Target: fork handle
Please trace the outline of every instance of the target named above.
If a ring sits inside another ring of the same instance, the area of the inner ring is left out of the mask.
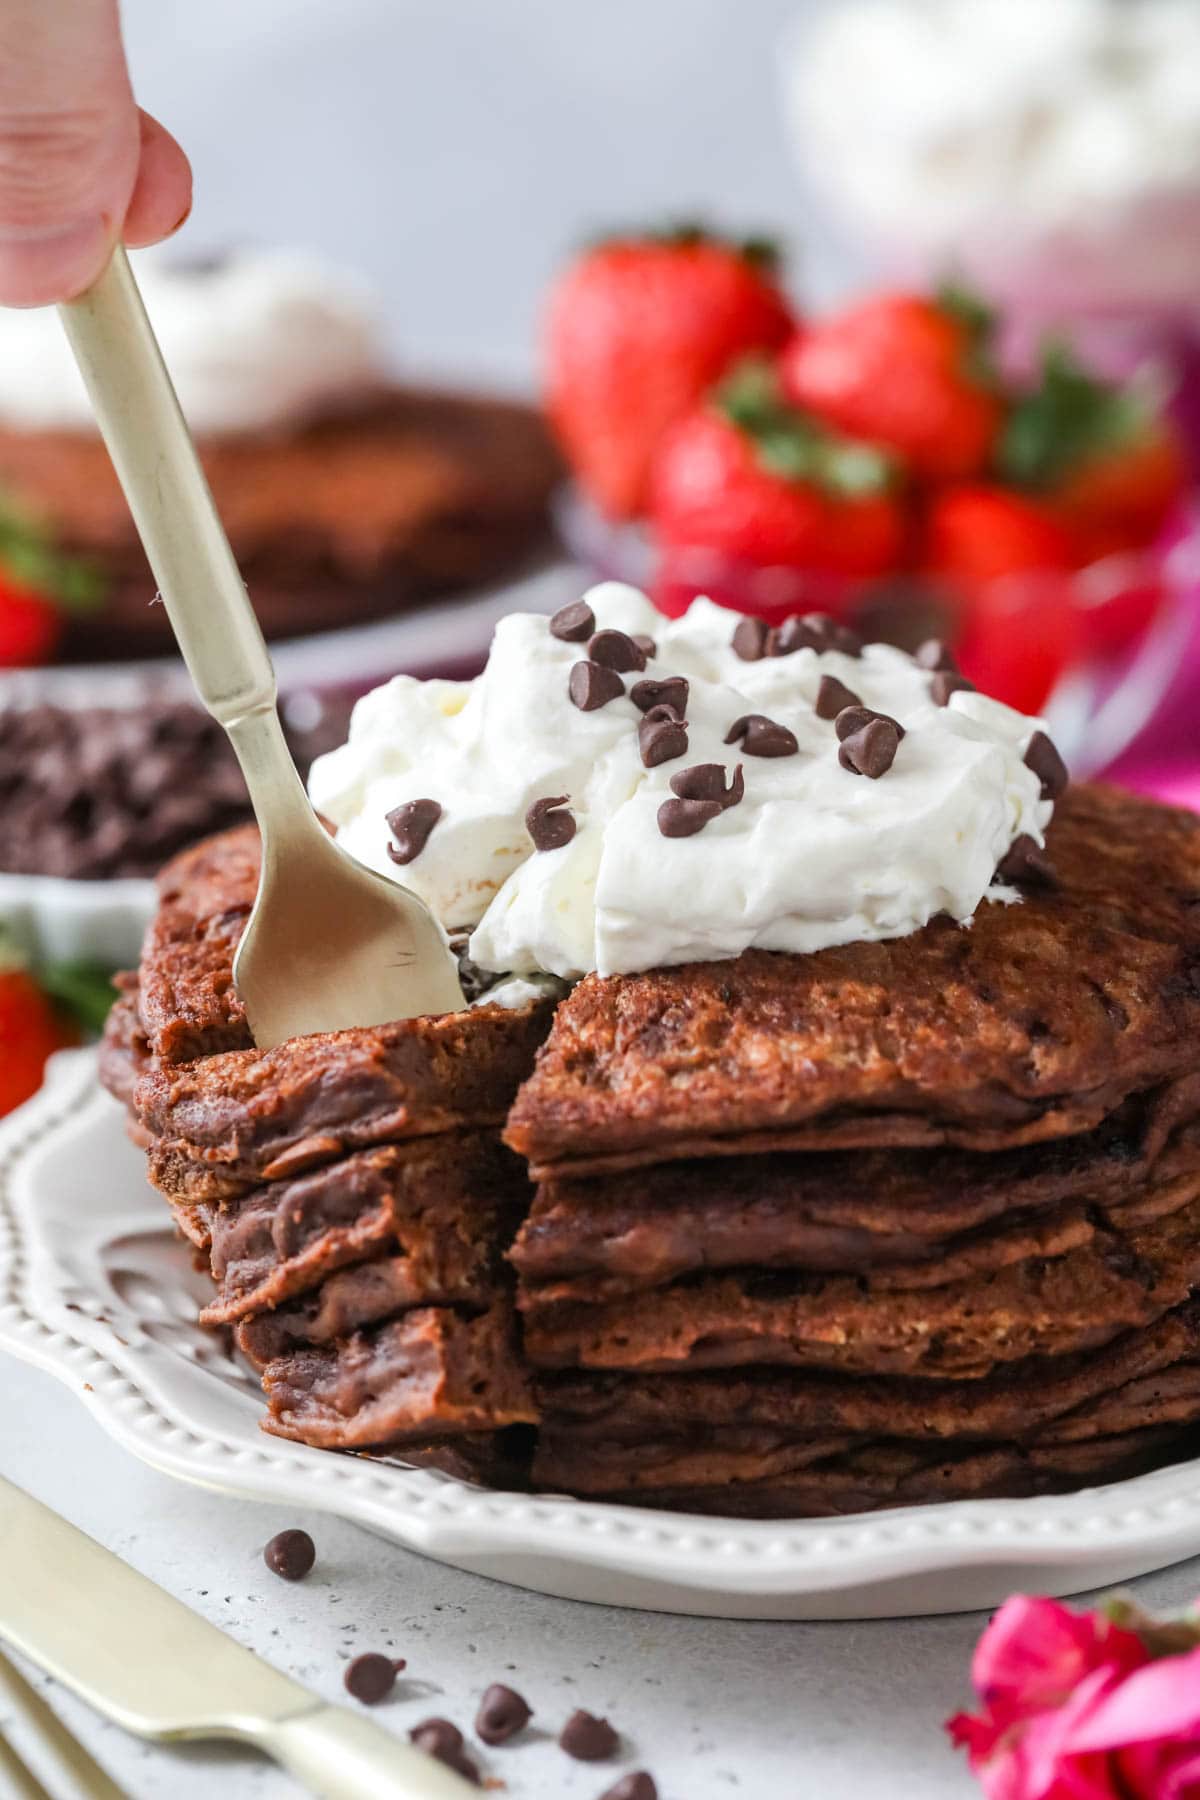
[[[306,826],[318,832],[276,716],[276,676],[124,249],[118,245],[106,270],[84,295],[59,307],[59,313],[189,671],[205,708],[230,732],[263,832],[286,811],[294,828]]]
[[[258,1743],[311,1792],[329,1800],[465,1800],[479,1791],[429,1756],[397,1740],[379,1726],[340,1707],[325,1705],[273,1725],[256,1736]]]
[[[273,667],[123,247],[118,245],[104,273],[88,291],[58,310],[180,646],[202,701],[214,717],[227,726],[248,711],[273,705],[276,691]]]

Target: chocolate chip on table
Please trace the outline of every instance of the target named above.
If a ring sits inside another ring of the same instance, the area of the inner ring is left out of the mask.
[[[566,807],[569,795],[539,798],[528,809],[525,816],[526,827],[537,851],[546,852],[564,847],[575,837],[577,828],[576,820]]]
[[[948,669],[940,669],[933,674],[930,683],[930,694],[937,707],[946,707],[954,693],[976,691],[973,683],[956,671]]]
[[[587,642],[587,656],[591,661],[621,673],[639,671],[645,668],[646,656],[632,637],[618,630],[606,629],[595,633]]]
[[[697,834],[724,810],[720,801],[682,798],[678,797],[664,802],[658,809],[657,820],[660,833],[666,838],[686,838]]]
[[[1041,783],[1040,798],[1045,799],[1057,799],[1069,785],[1069,772],[1059,752],[1047,734],[1039,730],[1034,732],[1024,753],[1023,761],[1039,779]]]
[[[619,1742],[618,1735],[606,1719],[598,1718],[581,1709],[573,1712],[563,1727],[558,1740],[560,1747],[569,1755],[578,1760],[587,1761],[602,1761],[615,1753]]]
[[[739,622],[732,635],[731,646],[735,654],[746,663],[764,659],[768,651],[769,630],[763,620],[747,616]]]
[[[725,744],[740,742],[745,754],[758,757],[775,758],[796,754],[799,747],[795,735],[787,728],[763,715],[747,714],[734,721],[724,739]]]
[[[276,1534],[265,1546],[263,1552],[264,1562],[273,1573],[288,1581],[300,1581],[313,1569],[316,1557],[315,1545],[308,1533],[300,1529],[289,1529]]]
[[[826,614],[815,612],[801,615],[793,615],[771,633],[768,640],[767,653],[772,656],[789,655],[807,647],[821,653],[835,650],[855,658],[861,655],[862,641],[858,634]]]
[[[924,641],[913,654],[913,659],[920,668],[933,672],[942,671],[958,674],[958,666],[953,654],[944,641],[938,638],[931,638]]]
[[[635,706],[644,713],[658,705],[668,705],[681,718],[685,717],[689,693],[689,684],[686,678],[679,676],[671,676],[660,679],[649,678],[636,682],[630,690],[630,698]]]
[[[862,705],[858,696],[836,677],[825,673],[821,679],[815,704],[816,715],[824,720],[834,720],[842,710]]]
[[[742,764],[737,765],[731,782],[726,787],[726,773],[724,765],[709,763],[691,766],[672,775],[669,784],[674,794],[684,800],[716,801],[723,811],[741,802],[745,789]]]
[[[633,637],[633,641],[643,653],[647,660],[654,659],[657,655],[657,643],[653,638],[645,634],[635,633]]]
[[[584,642],[594,634],[596,625],[594,614],[586,602],[581,600],[564,605],[553,614],[549,622],[550,633],[559,640],[567,642]]]
[[[481,1700],[475,1723],[476,1733],[485,1744],[492,1746],[504,1744],[524,1728],[532,1716],[532,1710],[521,1695],[507,1685],[496,1683],[488,1687]]]
[[[893,727],[899,739],[904,739],[906,729],[890,715],[883,714],[865,706],[858,704],[847,708],[835,717],[835,732],[840,742],[862,729],[873,720],[880,719]]]
[[[997,866],[994,881],[1010,885],[1052,888],[1058,885],[1057,873],[1046,852],[1031,835],[1022,833],[1015,838],[1008,851]]]
[[[393,1659],[375,1651],[359,1655],[351,1661],[344,1674],[344,1684],[350,1695],[364,1704],[373,1705],[382,1701],[393,1689],[397,1673],[406,1667],[405,1659]]]
[[[431,833],[442,816],[443,809],[438,802],[426,798],[415,800],[398,807],[386,815],[387,824],[396,843],[388,845],[388,855],[396,863],[404,866],[414,861],[424,849]]]
[[[414,1746],[460,1775],[473,1785],[482,1786],[479,1768],[466,1753],[461,1731],[448,1720],[435,1717],[422,1722],[409,1730],[409,1738]]]
[[[658,1800],[658,1789],[651,1776],[645,1771],[634,1771],[622,1777],[600,1796],[600,1800]]]
[[[649,769],[686,754],[688,749],[688,725],[670,706],[660,704],[650,708],[638,724],[639,751],[643,765]]]
[[[577,661],[571,668],[568,685],[569,698],[577,708],[585,712],[599,709],[625,693],[624,684],[618,672],[592,661]]]
[[[876,716],[860,729],[844,739],[839,747],[839,761],[842,767],[850,772],[877,780],[892,767],[900,740],[896,726],[892,721]]]

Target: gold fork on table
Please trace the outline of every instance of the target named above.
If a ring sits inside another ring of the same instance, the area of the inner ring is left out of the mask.
[[[123,1790],[119,1788],[11,1662],[0,1651],[0,1712],[7,1707],[49,1759],[71,1781],[70,1794],[81,1800],[128,1800]],[[53,1794],[31,1770],[0,1729],[0,1795],[8,1789],[20,1800],[54,1800]]]

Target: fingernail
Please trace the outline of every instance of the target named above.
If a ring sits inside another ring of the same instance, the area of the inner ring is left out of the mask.
[[[193,201],[190,196],[187,204],[177,220],[164,235],[169,238],[178,232],[188,220],[193,209]]]
[[[37,307],[76,297],[94,282],[106,264],[113,247],[113,233],[107,221],[98,217],[61,230],[38,235],[23,234],[18,238],[0,238],[0,304],[15,307]]]

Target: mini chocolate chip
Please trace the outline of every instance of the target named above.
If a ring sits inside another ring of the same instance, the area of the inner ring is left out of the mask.
[[[638,726],[638,737],[641,759],[645,767],[651,768],[686,754],[688,747],[688,726],[670,706],[657,704],[644,715]]]
[[[733,632],[731,646],[735,654],[743,661],[750,662],[761,660],[768,652],[769,629],[763,620],[748,616],[741,619]]]
[[[828,614],[816,612],[800,615],[793,615],[769,635],[768,654],[774,656],[788,655],[809,647],[819,653],[835,650],[855,658],[861,655],[862,642],[857,633],[839,623]]]
[[[427,1720],[409,1730],[410,1741],[419,1749],[460,1775],[472,1785],[482,1786],[479,1768],[465,1751],[461,1732],[450,1721],[436,1717]]]
[[[555,612],[549,622],[549,629],[552,635],[565,642],[584,642],[595,632],[596,623],[594,614],[586,602],[581,600],[567,604]]]
[[[1069,774],[1066,766],[1056,747],[1047,734],[1039,730],[1033,734],[1025,751],[1023,761],[1039,779],[1041,784],[1040,797],[1044,799],[1057,799],[1069,785]]]
[[[996,869],[994,880],[1009,885],[1051,888],[1058,886],[1057,874],[1047,854],[1031,835],[1023,833],[1017,836]]]
[[[314,1566],[316,1555],[314,1542],[307,1532],[300,1529],[288,1529],[274,1536],[264,1547],[263,1558],[268,1568],[283,1579],[295,1582],[306,1576]]]
[[[634,705],[644,713],[658,705],[667,705],[681,718],[685,716],[689,693],[689,683],[685,677],[673,676],[660,679],[646,678],[635,683],[630,691],[630,697]]]
[[[947,706],[952,695],[957,692],[971,692],[976,691],[973,683],[955,671],[943,669],[933,673],[930,683],[930,694],[938,708]]]
[[[726,745],[741,741],[744,753],[754,757],[775,758],[796,754],[799,746],[795,735],[787,728],[763,715],[747,714],[734,721],[724,739]]]
[[[709,763],[692,766],[672,775],[669,784],[675,796],[687,800],[715,801],[725,810],[741,802],[745,790],[742,764],[736,766],[731,783],[726,787],[726,774],[724,765]]]
[[[658,1789],[650,1775],[644,1771],[636,1771],[625,1775],[600,1796],[600,1800],[658,1800]]]
[[[621,672],[639,671],[645,668],[646,656],[631,636],[617,630],[607,629],[598,632],[589,639],[587,646],[587,654],[590,660],[607,668]]]
[[[616,671],[589,660],[577,662],[571,668],[568,686],[570,699],[577,708],[586,712],[598,709],[624,694],[624,684]]]
[[[881,719],[893,726],[900,740],[905,736],[905,729],[893,717],[878,712],[861,704],[846,708],[835,717],[835,732],[840,742],[869,724],[872,720]]]
[[[657,657],[657,644],[653,638],[645,634],[635,633],[633,637],[633,641],[643,653],[647,660]]]
[[[836,677],[825,673],[821,679],[815,704],[816,715],[825,720],[834,720],[843,709],[861,706],[860,698]]]
[[[663,836],[669,838],[686,838],[697,834],[724,810],[721,801],[703,799],[675,798],[660,804],[657,815],[658,828]]]
[[[848,771],[877,780],[892,767],[900,740],[894,723],[877,716],[842,741],[839,751],[839,763]]]
[[[483,1695],[475,1721],[475,1732],[484,1743],[493,1746],[505,1743],[525,1727],[532,1716],[532,1710],[521,1695],[505,1684],[491,1684]]]
[[[390,858],[397,864],[406,865],[415,860],[424,849],[431,833],[442,816],[443,809],[439,803],[431,799],[418,799],[396,808],[385,816],[388,826],[396,842],[387,846]]]
[[[566,806],[569,795],[539,798],[528,809],[525,816],[526,827],[537,851],[546,852],[561,848],[571,842],[577,831],[576,821]]]
[[[385,1699],[394,1687],[396,1674],[406,1666],[404,1659],[392,1659],[380,1653],[369,1652],[359,1655],[351,1661],[344,1674],[344,1685],[351,1696],[365,1704],[374,1705]]]
[[[940,638],[930,638],[921,643],[913,654],[913,658],[918,666],[931,672],[940,671],[958,674],[958,665],[949,647]]]
[[[569,1755],[578,1760],[589,1761],[603,1760],[614,1754],[619,1742],[618,1735],[606,1719],[598,1718],[581,1709],[573,1712],[563,1727],[558,1740],[560,1747]]]

